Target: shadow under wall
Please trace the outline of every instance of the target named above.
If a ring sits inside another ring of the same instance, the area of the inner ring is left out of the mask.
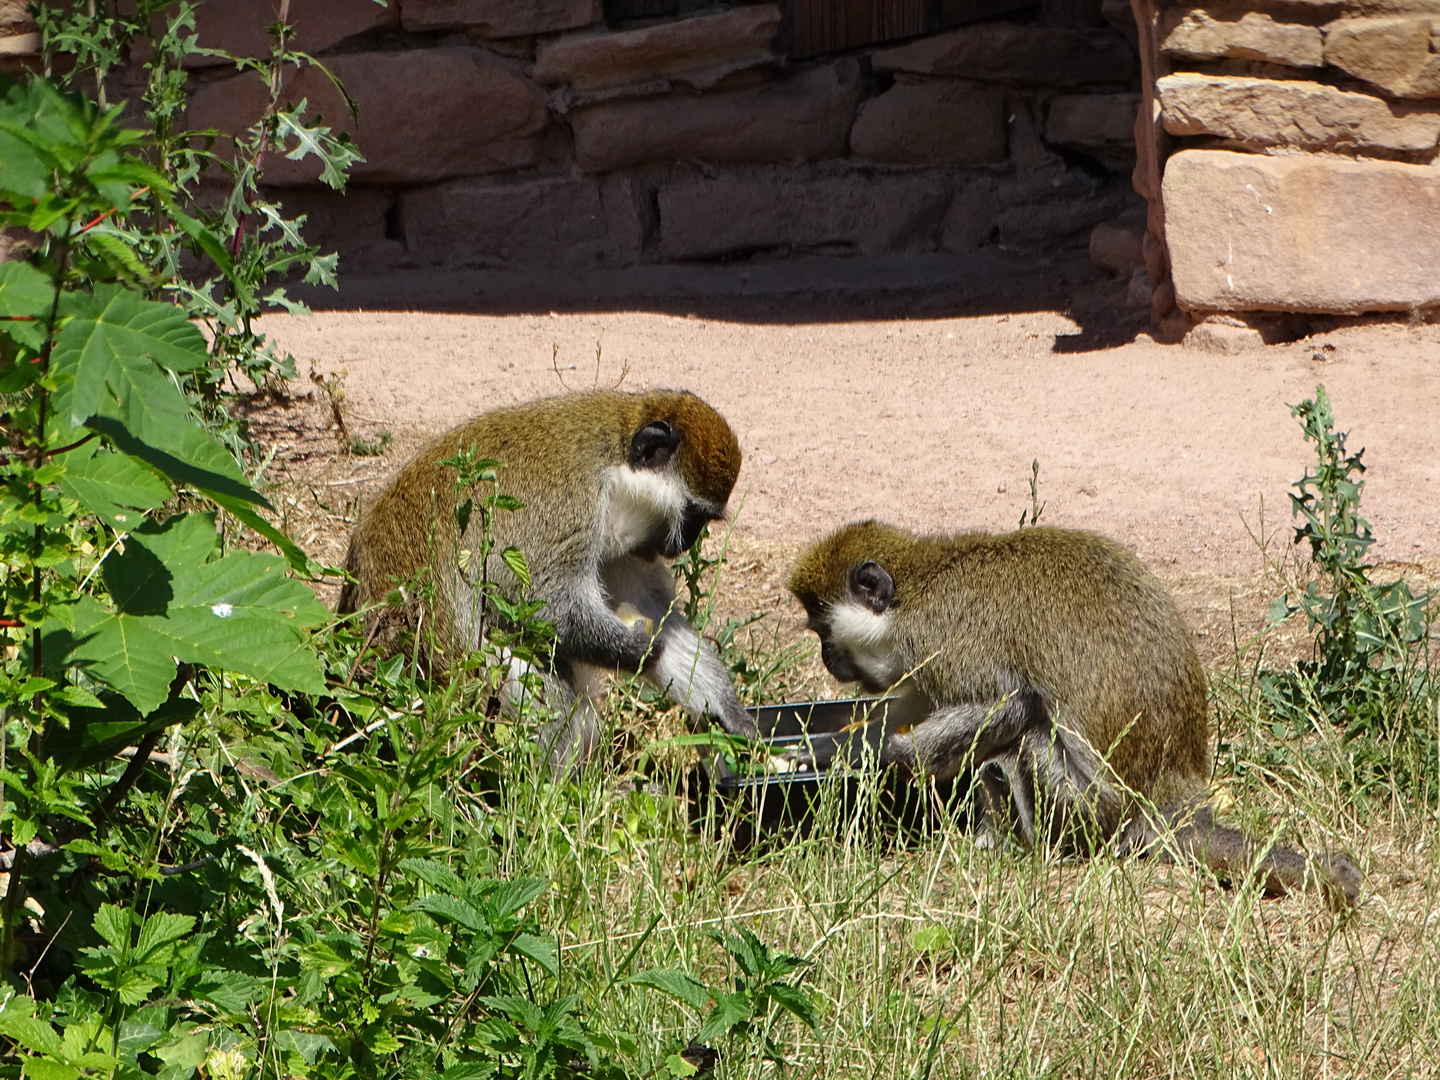
[[[1148,326],[1148,312],[1127,302],[1127,282],[1096,267],[1082,250],[1033,256],[984,248],[964,255],[824,256],[755,259],[718,264],[658,264],[606,270],[403,270],[381,275],[343,275],[341,292],[306,287],[291,290],[318,311],[422,311],[493,316],[631,312],[639,311],[761,325],[944,319],[1058,310],[1079,324],[1077,333],[1057,336],[1053,348],[1058,353],[1083,352],[1127,343]]]

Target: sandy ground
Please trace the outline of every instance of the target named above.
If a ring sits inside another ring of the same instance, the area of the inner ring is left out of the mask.
[[[1326,385],[1339,426],[1365,454],[1364,510],[1375,528],[1377,558],[1423,580],[1440,576],[1440,326],[1402,322],[1337,327],[1295,342],[1224,355],[1151,341],[1142,316],[1124,308],[1123,285],[1102,279],[1081,262],[1065,260],[982,268],[888,290],[883,280],[804,287],[771,268],[765,288],[702,298],[681,293],[648,302],[619,294],[598,297],[529,295],[439,297],[424,310],[342,311],[265,318],[263,328],[307,370],[342,376],[350,430],[371,438],[387,430],[395,440],[383,457],[337,456],[326,410],[303,400],[256,415],[257,427],[278,449],[271,475],[281,480],[292,529],[316,556],[338,562],[356,506],[429,435],[485,409],[567,389],[603,385],[689,388],[718,408],[735,428],[746,458],[732,504],[734,605],[784,609],[782,574],[800,544],[843,522],[873,516],[922,531],[1007,530],[1030,508],[1031,460],[1038,460],[1043,523],[1094,529],[1131,546],[1172,585],[1198,634],[1228,639],[1232,611],[1245,627],[1255,626],[1272,590],[1258,538],[1267,536],[1272,559],[1290,549],[1288,491],[1313,458],[1287,408]],[[413,289],[391,308],[425,302]],[[376,303],[377,284],[353,293]]]

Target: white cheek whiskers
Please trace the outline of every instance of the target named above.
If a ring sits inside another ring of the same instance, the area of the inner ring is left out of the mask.
[[[841,650],[872,684],[889,685],[897,681],[902,673],[895,659],[891,636],[893,616],[889,611],[877,614],[863,605],[850,601],[831,605],[829,612],[830,637],[833,644]]]
[[[626,464],[606,469],[602,480],[601,493],[603,539],[602,558],[608,559],[627,554],[651,539],[663,528],[671,542],[679,543],[688,495],[683,481],[671,470],[633,469]]]

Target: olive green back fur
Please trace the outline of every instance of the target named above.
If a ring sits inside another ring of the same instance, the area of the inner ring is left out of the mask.
[[[439,436],[416,455],[366,509],[351,538],[346,567],[358,580],[342,592],[338,610],[344,614],[383,600],[399,581],[410,580],[436,563],[436,590],[448,599],[458,550],[478,546],[479,535],[455,536],[455,470],[437,463],[472,447],[478,455],[503,462],[498,472],[500,490],[524,502],[523,510],[496,513],[492,529],[496,552],[513,543],[521,547],[533,575],[532,595],[544,599],[556,584],[577,573],[598,548],[600,490],[605,469],[626,464],[633,434],[650,421],[666,420],[682,433],[676,463],[693,496],[723,509],[740,467],[741,453],[732,431],[718,413],[689,392],[661,390],[642,393],[591,391],[546,398],[487,412]],[[448,646],[448,603],[436,604],[434,629]],[[511,590],[515,578],[492,556],[489,576]],[[478,512],[471,519],[470,534],[481,528]],[[474,566],[464,575],[473,581],[480,569]]]
[[[913,685],[936,707],[995,699],[998,689],[1017,680],[1040,690],[1058,724],[1084,735],[1126,785],[1157,802],[1190,797],[1208,783],[1209,742],[1206,680],[1189,634],[1164,586],[1126,548],[1089,532],[1036,527],[1002,535],[915,536],[873,521],[844,527],[804,553],[787,584],[808,610],[822,618],[827,606],[846,600],[850,569],[869,560],[882,565],[895,581],[891,637],[907,670],[918,666]]]

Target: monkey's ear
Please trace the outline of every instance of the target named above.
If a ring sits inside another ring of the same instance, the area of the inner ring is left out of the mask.
[[[894,583],[892,578],[884,568],[874,561],[868,561],[857,566],[851,571],[849,586],[852,596],[858,600],[876,614],[882,614],[891,606],[894,596]]]
[[[655,420],[646,424],[634,434],[630,445],[628,463],[633,468],[659,469],[668,465],[680,443],[680,431],[664,420]]]

